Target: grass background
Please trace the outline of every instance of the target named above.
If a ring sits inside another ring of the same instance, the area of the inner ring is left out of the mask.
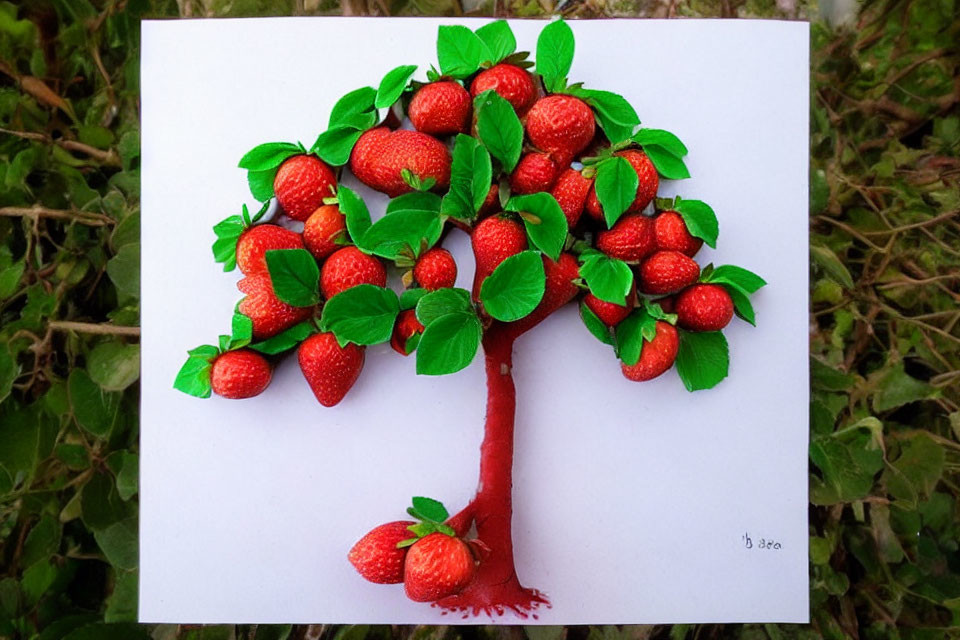
[[[630,0],[402,0],[176,0],[37,0],[20,5],[0,0],[0,638],[95,639],[183,639],[487,640],[618,640],[706,638],[939,638],[960,633],[960,568],[958,512],[960,445],[960,21],[955,0],[874,1],[726,0],[721,2]],[[811,367],[810,524],[811,624],[588,627],[218,626],[136,625],[139,247],[138,39],[140,18],[275,15],[452,15],[543,16],[558,12],[574,18],[607,16],[811,19]]]

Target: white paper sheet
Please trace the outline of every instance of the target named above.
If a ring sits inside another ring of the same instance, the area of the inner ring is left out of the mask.
[[[514,353],[518,403],[514,490],[515,553],[521,582],[546,592],[553,605],[527,624],[807,621],[808,246],[807,235],[808,25],[762,21],[621,21],[571,22],[578,43],[570,80],[621,93],[634,105],[645,126],[672,130],[688,145],[691,179],[666,185],[661,195],[680,194],[710,202],[721,220],[718,250],[702,249],[698,261],[743,265],[770,282],[754,297],[758,328],[735,319],[726,332],[731,352],[730,377],[713,390],[688,394],[674,371],[642,385],[624,380],[611,351],[587,333],[571,304],[518,342]],[[250,401],[198,400],[171,389],[186,350],[226,332],[237,299],[236,273],[224,274],[211,258],[212,225],[253,201],[237,161],[251,147],[266,141],[314,141],[337,98],[403,63],[419,64],[418,80],[435,57],[436,29],[454,20],[321,18],[144,22],[142,48],[142,407],[140,619],[151,622],[489,623],[489,618],[463,619],[405,599],[401,585],[381,586],[362,581],[345,559],[351,544],[375,524],[401,518],[412,494],[436,497],[457,511],[475,492],[485,401],[482,358],[460,374],[439,378],[414,376],[414,358],[400,358],[385,345],[369,348],[362,377],[339,407],[324,409],[313,398],[293,358],[284,361],[266,393]],[[466,236],[455,234],[448,245],[459,258],[461,286],[471,282],[472,261]],[[533,50],[542,21],[513,21],[520,50]],[[779,542],[779,549],[760,549],[760,539]],[[494,622],[518,623],[510,614]],[[385,200],[369,197],[373,210]],[[474,29],[484,21],[461,20]]]

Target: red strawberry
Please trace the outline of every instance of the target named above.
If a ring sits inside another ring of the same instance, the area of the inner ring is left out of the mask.
[[[584,178],[578,169],[568,168],[560,173],[552,189],[551,193],[558,202],[568,221],[568,227],[572,229],[577,224],[583,211],[586,200],[593,183],[592,179]]]
[[[471,95],[475,97],[484,91],[492,89],[511,104],[514,108],[518,116],[522,117],[534,102],[537,96],[536,88],[533,79],[529,73],[517,66],[502,63],[481,72],[474,78],[470,88]]]
[[[305,220],[321,205],[324,198],[333,196],[337,182],[333,170],[320,159],[311,155],[298,155],[290,158],[281,164],[274,179],[274,192],[280,206],[289,217],[301,221]]]
[[[609,256],[628,262],[638,262],[654,252],[655,248],[652,220],[638,213],[623,215],[614,225],[612,229],[602,231],[598,234],[596,243],[597,249]]]
[[[501,207],[499,197],[499,185],[495,183],[490,185],[491,186],[478,213],[479,218],[501,210]]]
[[[690,234],[681,215],[674,211],[664,211],[654,217],[654,232],[657,248],[661,250],[670,250],[679,251],[692,258],[703,245],[703,240]]]
[[[460,592],[470,583],[476,573],[476,562],[467,544],[460,539],[436,531],[420,539],[409,548],[404,564],[404,586],[407,596],[412,600],[420,602],[431,602]]]
[[[397,548],[397,544],[414,536],[406,528],[415,523],[411,521],[397,521],[378,526],[365,535],[353,546],[348,555],[348,560],[363,578],[371,582],[381,584],[394,584],[403,582],[404,572],[404,562],[408,548]]]
[[[241,279],[237,285],[240,291],[247,294],[238,305],[238,311],[252,320],[253,328],[253,338],[257,340],[268,338],[310,318],[314,311],[314,307],[294,307],[281,301],[275,296],[270,278],[267,273],[255,273]]]
[[[683,328],[693,331],[718,331],[727,326],[734,314],[734,305],[731,297],[723,286],[712,284],[696,284],[679,293],[676,297],[675,309],[678,324]]]
[[[503,260],[526,249],[528,245],[526,232],[524,226],[512,218],[501,216],[494,216],[485,219],[478,224],[471,235],[471,241],[475,258],[476,267],[473,288],[474,298],[478,297],[481,284],[484,279],[492,273]]]
[[[649,294],[669,294],[685,288],[696,282],[699,277],[700,271],[699,267],[693,259],[677,251],[656,251],[640,265],[640,287],[643,292]]]
[[[605,324],[609,327],[614,327],[630,315],[636,302],[636,286],[634,282],[626,299],[626,305],[620,305],[602,300],[589,293],[585,296],[584,301],[587,307]]]
[[[405,130],[390,131],[386,126],[367,130],[359,139],[351,152],[350,169],[360,181],[372,188],[394,197],[414,190],[403,180],[402,171],[406,169],[422,179],[435,178],[437,190],[449,187],[451,164],[450,152],[442,142],[422,132]]]
[[[656,321],[656,335],[652,341],[644,341],[638,361],[632,366],[621,363],[623,375],[631,381],[645,381],[657,377],[667,371],[675,362],[679,347],[679,335],[677,329],[669,323],[662,321]]]
[[[428,290],[434,290],[447,287],[453,287],[455,283],[457,274],[457,267],[453,257],[448,250],[440,248],[433,248],[422,255],[418,260],[413,270],[414,279],[422,287]]]
[[[575,155],[588,146],[595,134],[595,118],[588,105],[581,100],[570,95],[556,94],[539,99],[531,108],[526,117],[525,126],[528,138],[533,145],[550,154],[551,158],[560,166],[567,166]]]
[[[664,313],[674,313],[676,296],[665,296],[667,297],[659,298],[654,302],[659,305]]]
[[[614,155],[626,158],[638,175],[638,185],[635,199],[627,209],[627,213],[639,212],[646,208],[656,195],[659,185],[659,176],[654,165],[647,155],[637,149],[628,149],[614,153]],[[604,221],[602,209],[594,185],[587,199],[586,208],[590,216],[599,221]]]
[[[351,343],[341,348],[333,333],[318,333],[307,338],[298,348],[298,361],[302,372],[315,396],[322,406],[331,407],[339,403],[357,380],[364,364],[365,347]]]
[[[237,265],[246,276],[255,273],[267,273],[265,254],[267,250],[303,248],[304,244],[302,236],[295,232],[273,224],[262,224],[251,227],[244,231],[237,242],[236,253]]]
[[[390,343],[393,349],[402,355],[408,355],[413,349],[407,350],[408,342],[415,334],[422,334],[425,328],[416,317],[415,308],[401,311],[396,320]]]
[[[303,239],[306,247],[317,260],[323,260],[342,246],[336,241],[344,238],[346,229],[345,218],[340,212],[336,205],[323,205],[314,211],[305,223],[303,231]]]
[[[264,356],[250,349],[239,349],[232,351],[228,351],[218,356],[213,363],[211,373],[211,384],[213,392],[222,397],[233,399],[240,399],[254,397],[264,391],[271,381],[272,370],[270,365]]]
[[[453,81],[438,81],[423,86],[415,93],[408,107],[408,115],[415,128],[419,131],[431,135],[444,136],[466,131],[470,118],[472,101],[470,95],[464,87]]]
[[[341,292],[352,287],[362,284],[371,284],[382,287],[386,286],[386,270],[382,263],[375,257],[364,253],[354,246],[339,248],[323,264],[320,275],[320,289],[324,298],[329,299]]]
[[[549,191],[554,182],[557,172],[557,167],[548,155],[541,153],[529,153],[521,158],[510,177],[510,185],[512,194],[529,194],[539,192]]]

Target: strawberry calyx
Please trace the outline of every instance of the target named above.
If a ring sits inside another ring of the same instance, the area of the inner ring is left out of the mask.
[[[661,320],[667,322],[672,325],[676,325],[678,316],[674,313],[666,313],[657,301],[643,296],[642,301],[642,306],[649,315],[656,320]]]
[[[240,214],[229,216],[212,227],[217,237],[212,246],[212,251],[216,262],[224,265],[223,271],[227,272],[232,271],[236,266],[236,249],[240,236],[248,229],[259,222],[263,218],[269,207],[269,201],[264,203],[256,214],[250,215],[247,205],[243,204]]]
[[[429,176],[425,179],[420,178],[417,174],[406,168],[401,170],[401,176],[404,182],[414,190],[424,192],[429,191],[432,187],[436,185],[436,178]]]
[[[404,548],[412,545],[422,538],[434,533],[441,533],[456,538],[456,531],[444,522],[451,516],[442,503],[430,498],[418,496],[412,498],[412,506],[407,508],[407,513],[419,521],[407,528],[414,536],[396,543],[397,548]]]

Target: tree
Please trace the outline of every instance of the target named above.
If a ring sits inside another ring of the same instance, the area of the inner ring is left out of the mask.
[[[260,144],[241,159],[254,197],[264,203],[275,197],[287,218],[304,222],[303,233],[260,221],[268,205],[252,216],[246,209],[218,224],[214,256],[228,271],[238,264],[246,276],[231,334],[191,351],[174,387],[197,396],[248,397],[260,393],[270,382],[271,358],[297,348],[300,365],[318,400],[327,406],[339,402],[362,371],[364,346],[390,341],[400,354],[416,353],[418,374],[441,375],[462,370],[482,349],[487,377],[487,411],[480,457],[480,480],[475,498],[452,517],[438,502],[416,497],[410,512],[422,522],[398,527],[400,538],[384,544],[382,531],[363,550],[395,560],[394,571],[406,570],[408,596],[413,597],[407,548],[434,534],[463,539],[475,524],[478,538],[471,548],[480,561],[466,568],[462,584],[426,589],[421,599],[468,614],[516,612],[522,615],[547,600],[540,592],[522,586],[515,570],[511,535],[513,438],[516,392],[511,372],[514,341],[585,290],[580,314],[589,332],[613,348],[627,377],[638,382],[658,376],[675,364],[689,391],[715,386],[727,373],[727,345],[720,331],[735,313],[752,324],[755,316],[748,297],[765,283],[756,274],[730,265],[700,269],[693,257],[704,242],[715,247],[719,227],[712,208],[697,199],[656,199],[660,179],[688,178],[683,142],[665,130],[641,128],[636,112],[621,95],[567,83],[575,45],[571,28],[560,19],[545,26],[537,40],[535,76],[506,22],[494,21],[473,32],[462,26],[440,26],[438,37],[439,68],[427,71],[428,83],[411,81],[416,65],[393,68],[376,88],[364,87],[345,95],[331,111],[328,128],[309,149],[289,142]],[[470,233],[476,264],[473,291],[454,288],[456,262],[441,246],[448,232]],[[357,179],[392,196],[384,216],[374,222],[365,202],[338,179],[347,166]],[[386,286],[385,262],[405,271],[401,295]],[[399,129],[398,106],[406,112],[417,131]],[[374,576],[383,583],[403,580],[399,575]]]

